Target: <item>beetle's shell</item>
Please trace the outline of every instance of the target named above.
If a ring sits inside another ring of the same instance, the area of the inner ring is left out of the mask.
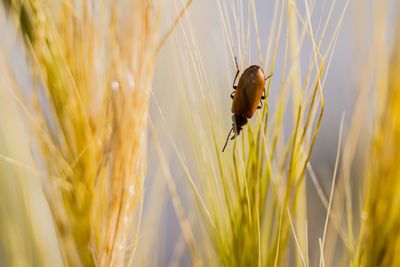
[[[233,114],[247,118],[251,118],[254,114],[261,100],[263,93],[265,85],[265,77],[263,71],[260,67],[256,65],[252,65],[244,71],[240,78],[236,91],[235,91],[231,110]]]

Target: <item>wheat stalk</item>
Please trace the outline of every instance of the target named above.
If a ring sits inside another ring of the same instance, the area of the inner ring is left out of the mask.
[[[153,1],[104,1],[92,5],[84,1],[75,3],[65,1],[59,4],[38,0],[23,1],[5,1],[6,7],[19,23],[32,64],[31,69],[36,82],[34,105],[39,126],[35,125],[43,162],[48,173],[44,189],[54,218],[61,250],[65,264],[69,266],[115,266],[130,265],[137,245],[141,220],[142,190],[146,167],[146,139],[148,100],[156,55],[159,48],[158,34],[161,6],[159,2],[154,9]]]
[[[357,248],[353,261],[352,266],[396,266],[400,264],[400,258],[399,254],[400,244],[400,233],[398,225],[400,224],[400,201],[399,197],[400,193],[400,155],[398,147],[400,146],[400,122],[399,118],[400,110],[400,81],[399,77],[400,67],[400,22],[397,23],[397,33],[393,47],[393,51],[390,60],[387,65],[388,78],[387,83],[379,83],[374,90],[377,90],[376,95],[382,97],[375,102],[377,103],[375,128],[371,144],[368,168],[366,172],[366,197],[362,215],[364,219],[362,222]]]

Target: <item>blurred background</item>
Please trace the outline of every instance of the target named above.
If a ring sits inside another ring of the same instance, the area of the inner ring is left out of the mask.
[[[260,63],[256,31],[251,10],[253,1],[232,1],[194,0],[160,51],[155,63],[154,75],[149,98],[149,122],[158,134],[160,144],[190,224],[195,226],[198,212],[194,207],[196,202],[185,177],[188,169],[195,182],[207,173],[200,166],[198,157],[205,161],[218,162],[202,146],[212,146],[208,117],[204,113],[209,113],[215,127],[215,140],[221,149],[231,125],[231,86],[235,72],[233,56],[238,57],[240,70],[254,64],[263,66],[265,74],[271,73],[266,62]],[[331,16],[331,21],[326,30],[326,36],[334,36],[337,23],[342,23],[329,66],[324,70],[328,73],[324,87],[325,112],[310,162],[324,194],[329,196],[335,166],[341,120],[343,118],[343,144],[351,148],[353,155],[350,168],[352,174],[351,183],[354,210],[360,210],[362,206],[364,168],[367,164],[368,141],[373,133],[376,110],[374,87],[380,82],[379,77],[392,53],[400,7],[398,1],[358,0],[337,0],[334,6],[328,1],[316,1],[311,18],[315,36],[321,36],[322,21]],[[0,266],[62,266],[63,264],[52,217],[43,189],[46,185],[46,172],[35,149],[38,145],[27,124],[27,115],[12,90],[16,82],[27,99],[32,93],[32,76],[18,29],[4,6],[5,0],[0,6],[1,51],[0,56],[0,122]],[[133,260],[136,265],[171,266],[191,266],[190,255],[185,247],[181,229],[151,134],[147,132],[147,169],[143,189],[143,215],[137,250]],[[307,187],[308,237],[311,266],[317,265],[320,252],[318,239],[324,230],[326,210],[307,171]],[[254,0],[260,43],[264,59],[273,31],[272,25],[277,1]],[[275,68],[267,101],[272,113],[276,111],[282,81],[286,39],[282,37],[279,41]],[[165,0],[163,6],[159,33],[165,33],[183,6],[184,1]],[[313,49],[311,42],[305,42],[300,58],[302,78],[306,77]],[[236,25],[235,12],[246,22],[242,30],[249,36],[227,36],[224,24]],[[344,246],[339,241],[332,256],[342,260]],[[300,15],[307,13],[304,1],[297,1],[300,29],[301,25]],[[293,122],[291,110],[282,122],[288,129]],[[354,212],[355,230],[360,225],[359,213]],[[355,139],[350,138],[356,123],[358,128]],[[328,47],[330,38],[324,38],[321,47]],[[332,260],[332,266],[349,266]],[[198,137],[209,144],[193,141]],[[357,111],[357,104],[361,100],[364,104]],[[242,3],[242,11],[234,10]],[[180,156],[186,162],[182,167]],[[339,169],[346,167],[340,162]],[[11,76],[2,74],[12,72]],[[283,28],[288,23],[285,19]]]

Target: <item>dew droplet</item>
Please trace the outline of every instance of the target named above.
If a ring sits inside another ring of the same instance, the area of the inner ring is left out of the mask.
[[[363,220],[367,220],[368,218],[368,213],[364,211],[361,213],[361,219]]]
[[[135,189],[133,185],[129,186],[129,190],[128,188],[129,193],[133,195],[134,193],[135,195]]]
[[[127,79],[127,84],[129,89],[133,89],[133,88],[135,85],[135,81],[133,76],[129,71],[127,74],[126,81]]]
[[[119,90],[119,85],[118,81],[114,80],[111,82],[111,86],[112,90],[116,91]]]

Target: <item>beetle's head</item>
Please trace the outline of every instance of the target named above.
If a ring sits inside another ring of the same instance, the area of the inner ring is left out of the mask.
[[[231,140],[235,139],[235,137],[239,135],[241,130],[242,130],[243,126],[247,124],[247,118],[241,116],[235,115],[233,115],[232,118],[232,128],[229,132],[227,137],[226,138],[225,144],[223,148],[222,147],[222,152],[224,152],[229,140],[229,136],[230,136],[233,131],[234,133],[234,134],[231,139]]]
[[[232,131],[234,132],[234,136],[230,139],[232,140],[241,133],[239,132],[241,131],[243,126],[247,124],[247,118],[241,116],[235,115],[233,115],[232,118],[233,123],[232,124],[232,128],[229,132],[225,143],[222,150],[223,153],[225,149],[229,140],[230,134],[231,136]]]
[[[233,115],[232,118],[233,124],[232,122],[232,127],[234,132],[234,136],[230,139],[232,140],[237,136],[239,135],[244,125],[246,125],[248,120],[247,119],[247,118],[237,115]]]

